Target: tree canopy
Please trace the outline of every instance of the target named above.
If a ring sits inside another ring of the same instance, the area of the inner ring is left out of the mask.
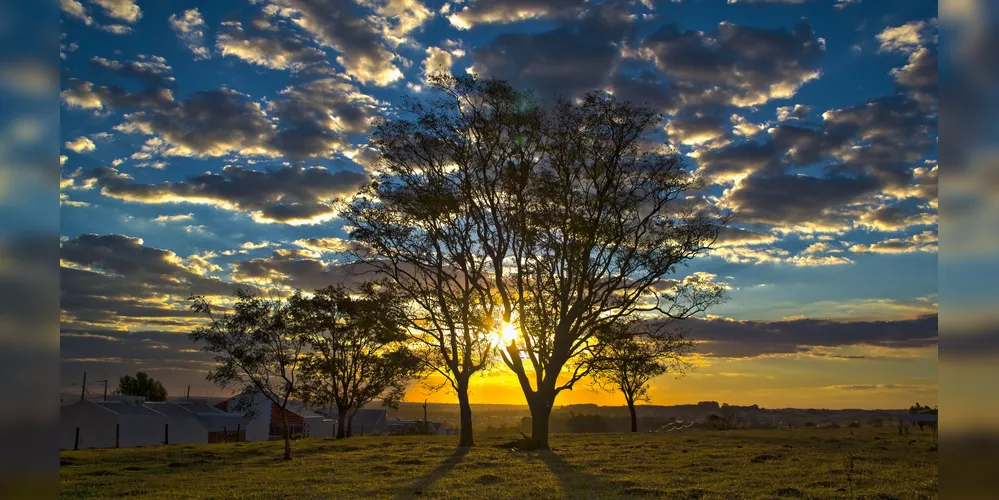
[[[117,392],[122,395],[137,396],[145,397],[147,401],[157,402],[160,401],[166,401],[168,395],[167,391],[161,382],[147,375],[147,373],[139,371],[135,376],[125,375],[120,378]]]

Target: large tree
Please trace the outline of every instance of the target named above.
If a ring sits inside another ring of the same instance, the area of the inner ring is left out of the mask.
[[[402,110],[412,118],[380,122],[372,136],[371,145],[379,154],[376,177],[353,198],[344,217],[352,228],[350,236],[362,246],[354,253],[358,268],[391,278],[408,299],[411,333],[425,370],[440,377],[457,395],[460,412],[460,447],[474,444],[469,390],[471,377],[486,368],[496,357],[496,347],[504,311],[489,276],[493,263],[481,247],[480,201],[471,196],[470,188],[476,181],[462,159],[473,154],[469,141],[461,135],[466,130],[456,121],[458,116],[436,113],[436,104],[406,99]],[[511,139],[498,129],[509,125],[506,120],[494,122],[492,147],[514,152]],[[510,88],[497,84],[491,88],[500,93],[510,93]]]
[[[193,296],[191,309],[207,318],[207,324],[197,328],[189,335],[192,340],[204,344],[202,350],[212,355],[217,365],[207,374],[207,379],[222,387],[236,387],[242,390],[243,397],[238,400],[236,409],[249,412],[258,394],[280,408],[283,416],[284,460],[291,460],[290,436],[287,415],[288,405],[299,390],[301,368],[309,343],[307,337],[289,326],[288,305],[284,300],[267,299],[247,289],[237,287],[234,292],[235,302],[230,312],[211,304],[204,296]]]
[[[342,285],[326,287],[307,297],[297,291],[289,300],[289,317],[295,328],[308,338],[311,348],[303,367],[303,382],[300,391],[305,402],[323,404],[331,402],[338,410],[337,438],[350,437],[349,424],[358,410],[378,397],[384,407],[396,407],[404,395],[407,384],[418,366],[418,361],[404,343],[407,339],[406,327],[408,323],[402,298],[390,287],[368,282],[360,285],[355,296]]]
[[[120,378],[117,392],[122,395],[139,396],[146,398],[149,401],[166,401],[167,397],[167,391],[160,381],[148,376],[148,374],[140,371],[133,377],[129,375],[125,375]]]
[[[561,99],[543,105],[499,80],[438,75],[430,81],[443,97],[429,104],[412,102],[406,110],[414,117],[382,124],[374,143],[381,153],[383,173],[356,204],[367,217],[348,217],[357,229],[351,235],[363,241],[380,243],[377,254],[396,254],[400,245],[426,262],[422,275],[449,274],[449,282],[480,300],[471,304],[485,311],[479,317],[515,322],[520,337],[504,344],[500,351],[504,363],[515,373],[532,412],[532,442],[536,448],[548,448],[548,421],[556,396],[589,374],[592,357],[601,347],[594,334],[609,325],[641,314],[681,319],[705,310],[719,299],[721,289],[701,283],[671,280],[678,267],[710,249],[726,219],[694,195],[703,183],[687,172],[681,157],[665,148],[655,148],[654,132],[662,129],[663,117],[653,110],[594,92],[577,102]],[[440,246],[440,238],[423,235],[452,234],[457,253]],[[430,297],[443,295],[437,278],[426,289]],[[371,238],[372,226],[394,238]]]
[[[652,380],[671,371],[680,375],[688,364],[683,358],[692,351],[693,343],[685,338],[679,330],[672,327],[671,322],[634,320],[611,325],[596,336],[604,347],[594,360],[591,375],[596,383],[606,390],[622,392],[631,416],[631,432],[638,432],[635,402],[650,401],[649,386]]]

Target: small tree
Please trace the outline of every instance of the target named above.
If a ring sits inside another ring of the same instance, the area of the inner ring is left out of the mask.
[[[337,438],[349,437],[349,427],[354,416],[361,408],[375,399],[380,398],[384,407],[396,408],[404,395],[406,386],[418,366],[418,360],[403,343],[407,338],[406,328],[407,320],[402,299],[392,287],[370,283],[361,284],[359,296],[353,298],[343,286],[331,286],[318,290],[309,298],[297,292],[290,299],[289,317],[296,328],[304,334],[312,350],[305,358],[301,391],[304,401],[324,404],[332,401],[338,412]]]
[[[605,346],[594,359],[591,373],[596,384],[607,390],[620,391],[624,396],[630,412],[632,432],[637,432],[636,402],[649,400],[649,384],[654,378],[671,371],[682,374],[687,364],[682,357],[692,350],[693,343],[685,339],[681,333],[673,329],[665,322],[633,322],[629,324],[619,323],[611,326],[602,334],[598,334],[598,339]]]
[[[292,397],[297,394],[304,350],[308,347],[307,338],[289,327],[287,306],[283,301],[266,299],[245,289],[238,288],[234,291],[235,303],[231,312],[221,312],[202,296],[192,296],[192,310],[208,318],[207,324],[194,330],[189,336],[193,341],[204,343],[202,350],[213,355],[217,365],[206,377],[221,387],[240,387],[244,395],[237,403],[236,409],[249,413],[257,395],[261,395],[280,408],[283,417],[284,459],[291,460],[290,436],[287,415],[287,408]]]
[[[124,395],[145,397],[147,401],[166,401],[167,397],[167,391],[160,381],[154,379],[144,372],[136,372],[135,378],[129,375],[122,376],[119,381],[119,385],[116,393]]]

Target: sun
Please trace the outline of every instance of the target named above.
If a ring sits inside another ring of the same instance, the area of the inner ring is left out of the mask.
[[[516,341],[519,337],[519,332],[514,323],[504,322],[503,325],[499,331],[499,340],[504,345],[508,345]]]

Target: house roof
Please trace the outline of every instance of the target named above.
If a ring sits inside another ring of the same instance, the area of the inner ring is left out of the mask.
[[[386,411],[382,409],[360,409],[351,421],[353,427],[357,427],[361,425],[368,427],[372,427],[385,421]]]
[[[119,415],[144,416],[149,416],[162,417],[164,415],[145,406],[138,404],[120,401],[97,401],[92,403]]]

